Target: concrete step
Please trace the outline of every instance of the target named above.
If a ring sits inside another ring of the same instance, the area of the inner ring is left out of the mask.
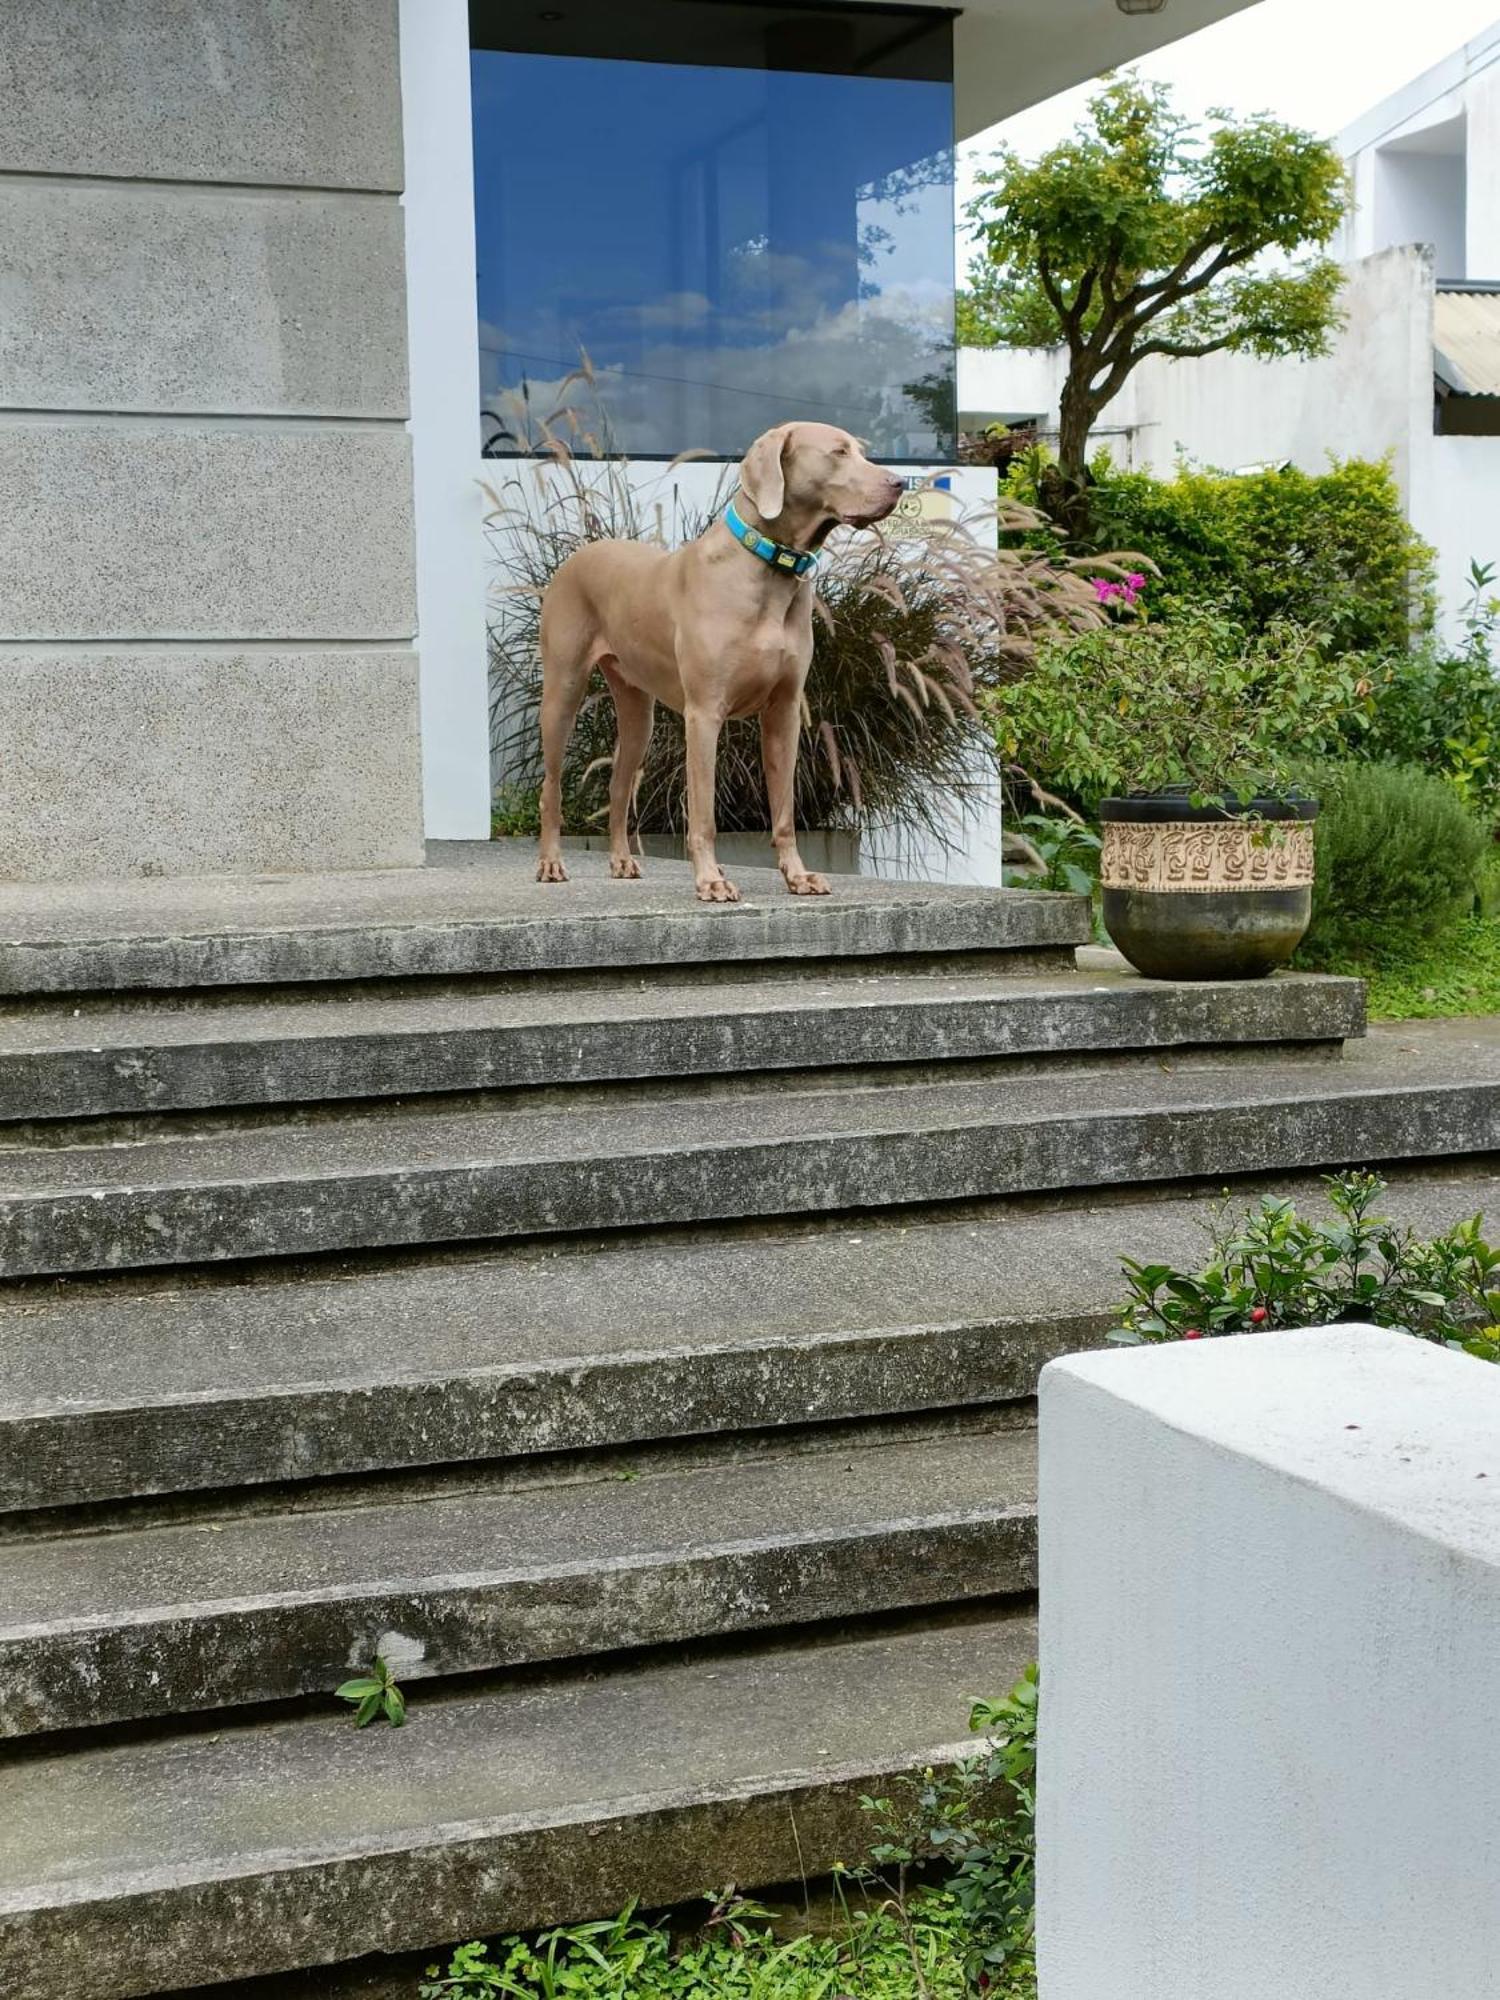
[[[1049,1212],[1000,1203],[981,1213],[708,1235],[673,1241],[640,1234],[600,1248],[542,1245],[301,1279],[282,1269],[252,1283],[218,1280],[167,1290],[133,1279],[0,1293],[0,1513],[431,1465],[627,1447],[649,1441],[982,1404],[1029,1396],[1045,1360],[1100,1340],[1121,1301],[1121,1256],[1196,1265],[1205,1253],[1206,1202],[1187,1194],[1149,1199],[1087,1198]],[[1381,1209],[1428,1236],[1477,1211],[1500,1215],[1500,1169],[1480,1164],[1465,1174],[1399,1176]],[[1316,1205],[1320,1187],[1281,1177],[1274,1188]]]
[[[745,900],[737,905],[699,905],[685,863],[651,862],[643,882],[613,882],[604,856],[581,855],[567,885],[537,885],[530,843],[438,843],[427,868],[324,876],[0,886],[0,994],[17,995],[504,975],[862,957],[1031,952],[1068,953],[1092,935],[1087,898],[1039,892],[948,888],[840,876],[829,898],[792,898],[772,868],[737,875]]]
[[[10,1278],[758,1216],[788,1215],[1380,1160],[1436,1158],[1493,1151],[1500,1142],[1500,1027],[1472,1022],[1458,1032],[1372,1035],[1339,1064],[1169,1062],[1158,1067],[848,1089],[802,1089],[535,1110],[464,1110],[323,1122],[103,1146],[21,1147],[0,1153],[0,1275]]]
[[[626,988],[455,992],[215,1005],[29,1010],[0,1019],[0,1121],[67,1119],[226,1107],[479,1091],[742,1072],[1235,1043],[1334,1041],[1363,1032],[1363,988],[1358,981],[1287,975],[1258,984],[1169,985],[1122,973],[1074,973],[1051,977],[884,976],[714,985],[637,984]]]
[[[415,1699],[407,1728],[354,1730],[334,1716],[144,1736],[12,1761],[0,1774],[0,1956],[7,2000],[124,2000],[213,1978],[246,1977],[615,1911],[630,1898],[667,1905],[729,1880],[747,1887],[818,1873],[869,1848],[870,1826],[857,1801],[897,1772],[945,1762],[964,1749],[969,1700],[1004,1691],[1035,1652],[1035,1626],[1026,1614],[1002,1613],[973,1621],[746,1650]]]
[[[629,1480],[604,1475],[558,1484],[335,1505],[278,1514],[221,1512],[146,1528],[0,1543],[0,1736],[16,1736],[327,1692],[381,1651],[411,1680],[1031,1590],[1034,1586],[1034,1439],[1014,1424],[889,1443],[839,1429],[773,1455],[659,1466]]]

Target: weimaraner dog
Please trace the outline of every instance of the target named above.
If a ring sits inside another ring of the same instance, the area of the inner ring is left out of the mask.
[[[617,740],[611,781],[609,823],[612,876],[635,879],[641,870],[629,847],[628,815],[659,699],[685,716],[689,851],[699,900],[729,904],[741,898],[716,861],[715,778],[718,739],[725,720],[759,714],[774,849],[787,889],[795,895],[826,895],[828,882],[805,866],[797,845],[793,803],[803,692],[813,652],[813,586],[810,575],[819,548],[834,525],[868,526],[891,513],[903,489],[899,479],[868,461],[857,439],[826,424],[798,422],[771,429],[752,443],[739,469],[738,499],[698,539],[674,551],[631,540],[585,544],[559,567],[545,593],[541,614],[543,782],[538,880],[566,881],[561,852],[561,776],[565,752],[593,667],[602,669],[616,708]]]

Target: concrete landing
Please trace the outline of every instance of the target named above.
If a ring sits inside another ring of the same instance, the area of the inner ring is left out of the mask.
[[[0,994],[530,972],[612,966],[900,953],[1073,948],[1091,935],[1086,898],[1037,892],[943,887],[840,876],[826,898],[792,898],[774,869],[735,871],[745,901],[724,907],[698,904],[686,863],[651,860],[643,881],[615,882],[604,855],[579,854],[567,885],[537,884],[532,842],[433,843],[426,868],[329,875],[151,879],[70,884],[0,885]]]

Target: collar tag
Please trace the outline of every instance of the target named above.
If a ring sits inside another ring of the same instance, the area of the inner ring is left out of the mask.
[[[779,543],[745,522],[732,501],[727,504],[724,516],[725,524],[735,539],[760,560],[779,572],[801,578],[817,566],[817,552],[796,549]]]

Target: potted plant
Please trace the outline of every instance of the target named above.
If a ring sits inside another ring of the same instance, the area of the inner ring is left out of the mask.
[[[1279,621],[1252,635],[1218,612],[1198,609],[1161,624],[1125,624],[1044,649],[1028,677],[987,697],[986,707],[1006,764],[1097,812],[1103,833],[1100,872],[1104,929],[1127,959],[1149,977],[1180,979],[1258,978],[1288,961],[1310,922],[1317,801],[1298,790],[1293,773],[1303,759],[1330,750],[1369,697],[1369,686],[1345,660],[1328,658],[1320,633]]]

